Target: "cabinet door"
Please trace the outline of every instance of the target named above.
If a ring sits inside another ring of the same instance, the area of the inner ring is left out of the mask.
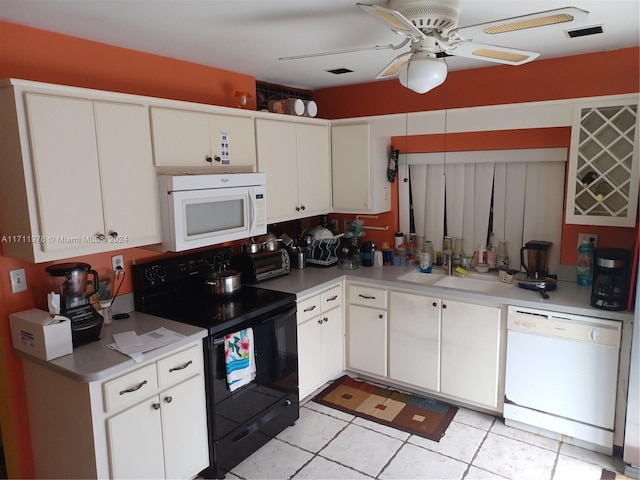
[[[81,243],[91,242],[97,234],[105,233],[94,121],[93,101],[88,100],[28,93],[26,97],[27,110],[39,216],[40,234],[48,241],[39,243],[44,252],[52,252],[75,248]]]
[[[219,166],[224,167],[227,165],[234,167],[246,167],[251,171],[255,171],[256,163],[256,154],[254,121],[252,118],[229,115],[224,115],[210,114],[211,151],[212,156],[220,158],[221,162],[213,161],[213,167]]]
[[[369,149],[370,143],[370,126],[367,122],[363,124],[337,125],[332,127],[332,171],[333,193],[333,207],[337,210],[361,209],[366,210],[371,208],[370,184],[371,172],[371,162]]]
[[[390,292],[389,326],[389,374],[390,378],[434,391],[439,391],[440,357],[440,299],[424,296],[398,292]]]
[[[300,209],[304,208],[304,216],[309,216],[331,212],[331,162],[329,148],[329,135],[328,126],[322,125],[296,124],[296,130],[298,173],[298,188]]]
[[[469,304],[447,300],[442,300],[441,363],[441,392],[477,404],[495,408],[498,404],[501,327],[501,308]]]
[[[355,305],[350,305],[349,310],[347,328],[347,350],[348,368],[381,376],[387,376],[387,311]]]
[[[151,141],[147,111],[144,106],[99,102],[95,102],[96,127],[102,185],[103,203],[107,232],[107,241],[125,248],[161,242],[157,180],[152,158]]]
[[[160,394],[166,478],[193,478],[209,464],[209,456],[204,384],[203,377],[198,375]]]
[[[322,344],[321,340],[323,325],[323,316],[316,316],[297,326],[298,338],[298,368],[299,388],[300,398],[302,399],[312,393],[316,386],[320,384],[322,380]]]
[[[326,381],[334,375],[344,369],[344,344],[343,321],[342,309],[338,307],[331,310],[322,315],[323,320],[322,331],[322,381]]]
[[[258,165],[258,171],[266,173],[267,189],[267,219],[269,224],[284,219],[291,219],[300,216],[300,207],[298,203],[298,181],[296,147],[296,127],[294,123],[274,120],[256,119],[256,126]]]
[[[566,216],[567,223],[628,227],[635,226],[638,197],[639,157],[639,138],[640,122],[638,114],[638,102],[637,95],[625,102],[618,100],[593,102],[576,106],[574,110],[570,155]]]
[[[107,426],[112,478],[151,478],[156,479],[165,477],[161,416],[159,398],[155,396],[108,419]]]
[[[171,109],[152,107],[150,111],[153,136],[155,166],[207,166],[211,164],[205,160],[211,153],[209,116],[205,113]]]

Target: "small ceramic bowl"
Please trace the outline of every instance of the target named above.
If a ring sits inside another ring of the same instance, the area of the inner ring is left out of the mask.
[[[482,273],[487,273],[489,270],[489,265],[487,264],[476,264],[475,267],[474,267],[477,272]]]

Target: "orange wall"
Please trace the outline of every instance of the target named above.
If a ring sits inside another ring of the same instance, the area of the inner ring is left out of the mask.
[[[239,100],[235,95],[236,90],[251,92],[250,107],[255,109],[255,81],[254,77],[168,58],[110,46],[0,21],[0,78],[16,78],[204,103],[232,107],[238,106]],[[12,351],[8,321],[9,313],[36,307],[44,309],[48,283],[44,270],[45,264],[32,264],[3,257],[0,250],[0,406],[0,419],[9,478],[33,478],[34,474],[21,361]],[[16,268],[26,268],[28,291],[17,294],[11,294],[8,271]],[[87,256],[81,259],[99,270],[110,268],[112,253]],[[140,260],[158,254],[142,249],[128,249],[116,253],[123,253],[127,272],[133,258]],[[132,292],[130,276],[126,278],[120,293]]]
[[[450,72],[445,83],[430,92],[421,95],[402,87],[396,79],[363,84],[317,90],[314,97],[322,117],[332,119],[479,106],[552,100],[639,92],[640,86],[640,46],[613,51],[537,61],[518,67],[496,66],[472,70]],[[537,129],[447,134],[446,151],[570,147],[570,128],[543,128]],[[618,228],[563,224],[560,263],[569,265],[577,262],[577,233],[597,233],[599,246],[633,248],[639,224],[634,228]],[[445,135],[417,135],[408,137],[392,137],[392,144],[404,153],[445,151]],[[375,225],[396,222],[393,231],[398,228],[398,215],[384,214],[374,221]],[[384,236],[384,241],[392,241],[394,235],[391,231]],[[598,65],[598,71],[608,73],[593,75],[593,65]]]

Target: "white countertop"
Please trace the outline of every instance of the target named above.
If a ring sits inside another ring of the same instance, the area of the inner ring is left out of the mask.
[[[108,344],[114,343],[113,334],[128,331],[134,331],[139,335],[164,327],[186,337],[160,348],[155,349],[143,354],[143,362],[158,358],[182,347],[206,337],[208,332],[202,328],[138,312],[130,312],[130,318],[121,320],[114,320],[110,326],[103,326],[100,340],[74,348],[73,353],[49,361],[45,361],[14,349],[15,353],[26,360],[34,362],[67,376],[77,381],[86,383],[101,380],[129,369],[141,364],[136,362],[131,358],[106,346]]]
[[[354,270],[341,270],[335,266],[324,268],[309,266],[304,269],[291,271],[288,275],[256,284],[260,287],[292,293],[301,298],[323,289],[335,282],[345,278],[350,281],[364,281],[376,283],[383,287],[406,290],[450,299],[495,305],[512,305],[622,321],[633,321],[633,312],[601,310],[590,306],[591,288],[578,286],[575,282],[558,281],[556,290],[548,291],[549,299],[544,299],[537,291],[519,288],[515,280],[511,287],[505,291],[495,294],[424,285],[412,282],[397,280],[401,275],[417,270],[417,266],[405,266],[361,267]],[[497,272],[491,272],[482,275],[493,276],[497,282]]]

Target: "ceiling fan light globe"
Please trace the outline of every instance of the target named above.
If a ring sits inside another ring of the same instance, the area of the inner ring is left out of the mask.
[[[409,62],[405,63],[399,70],[399,81],[405,87],[420,94],[425,93],[435,88],[443,83],[447,76],[447,65],[442,59],[438,59],[429,54],[415,53]]]

